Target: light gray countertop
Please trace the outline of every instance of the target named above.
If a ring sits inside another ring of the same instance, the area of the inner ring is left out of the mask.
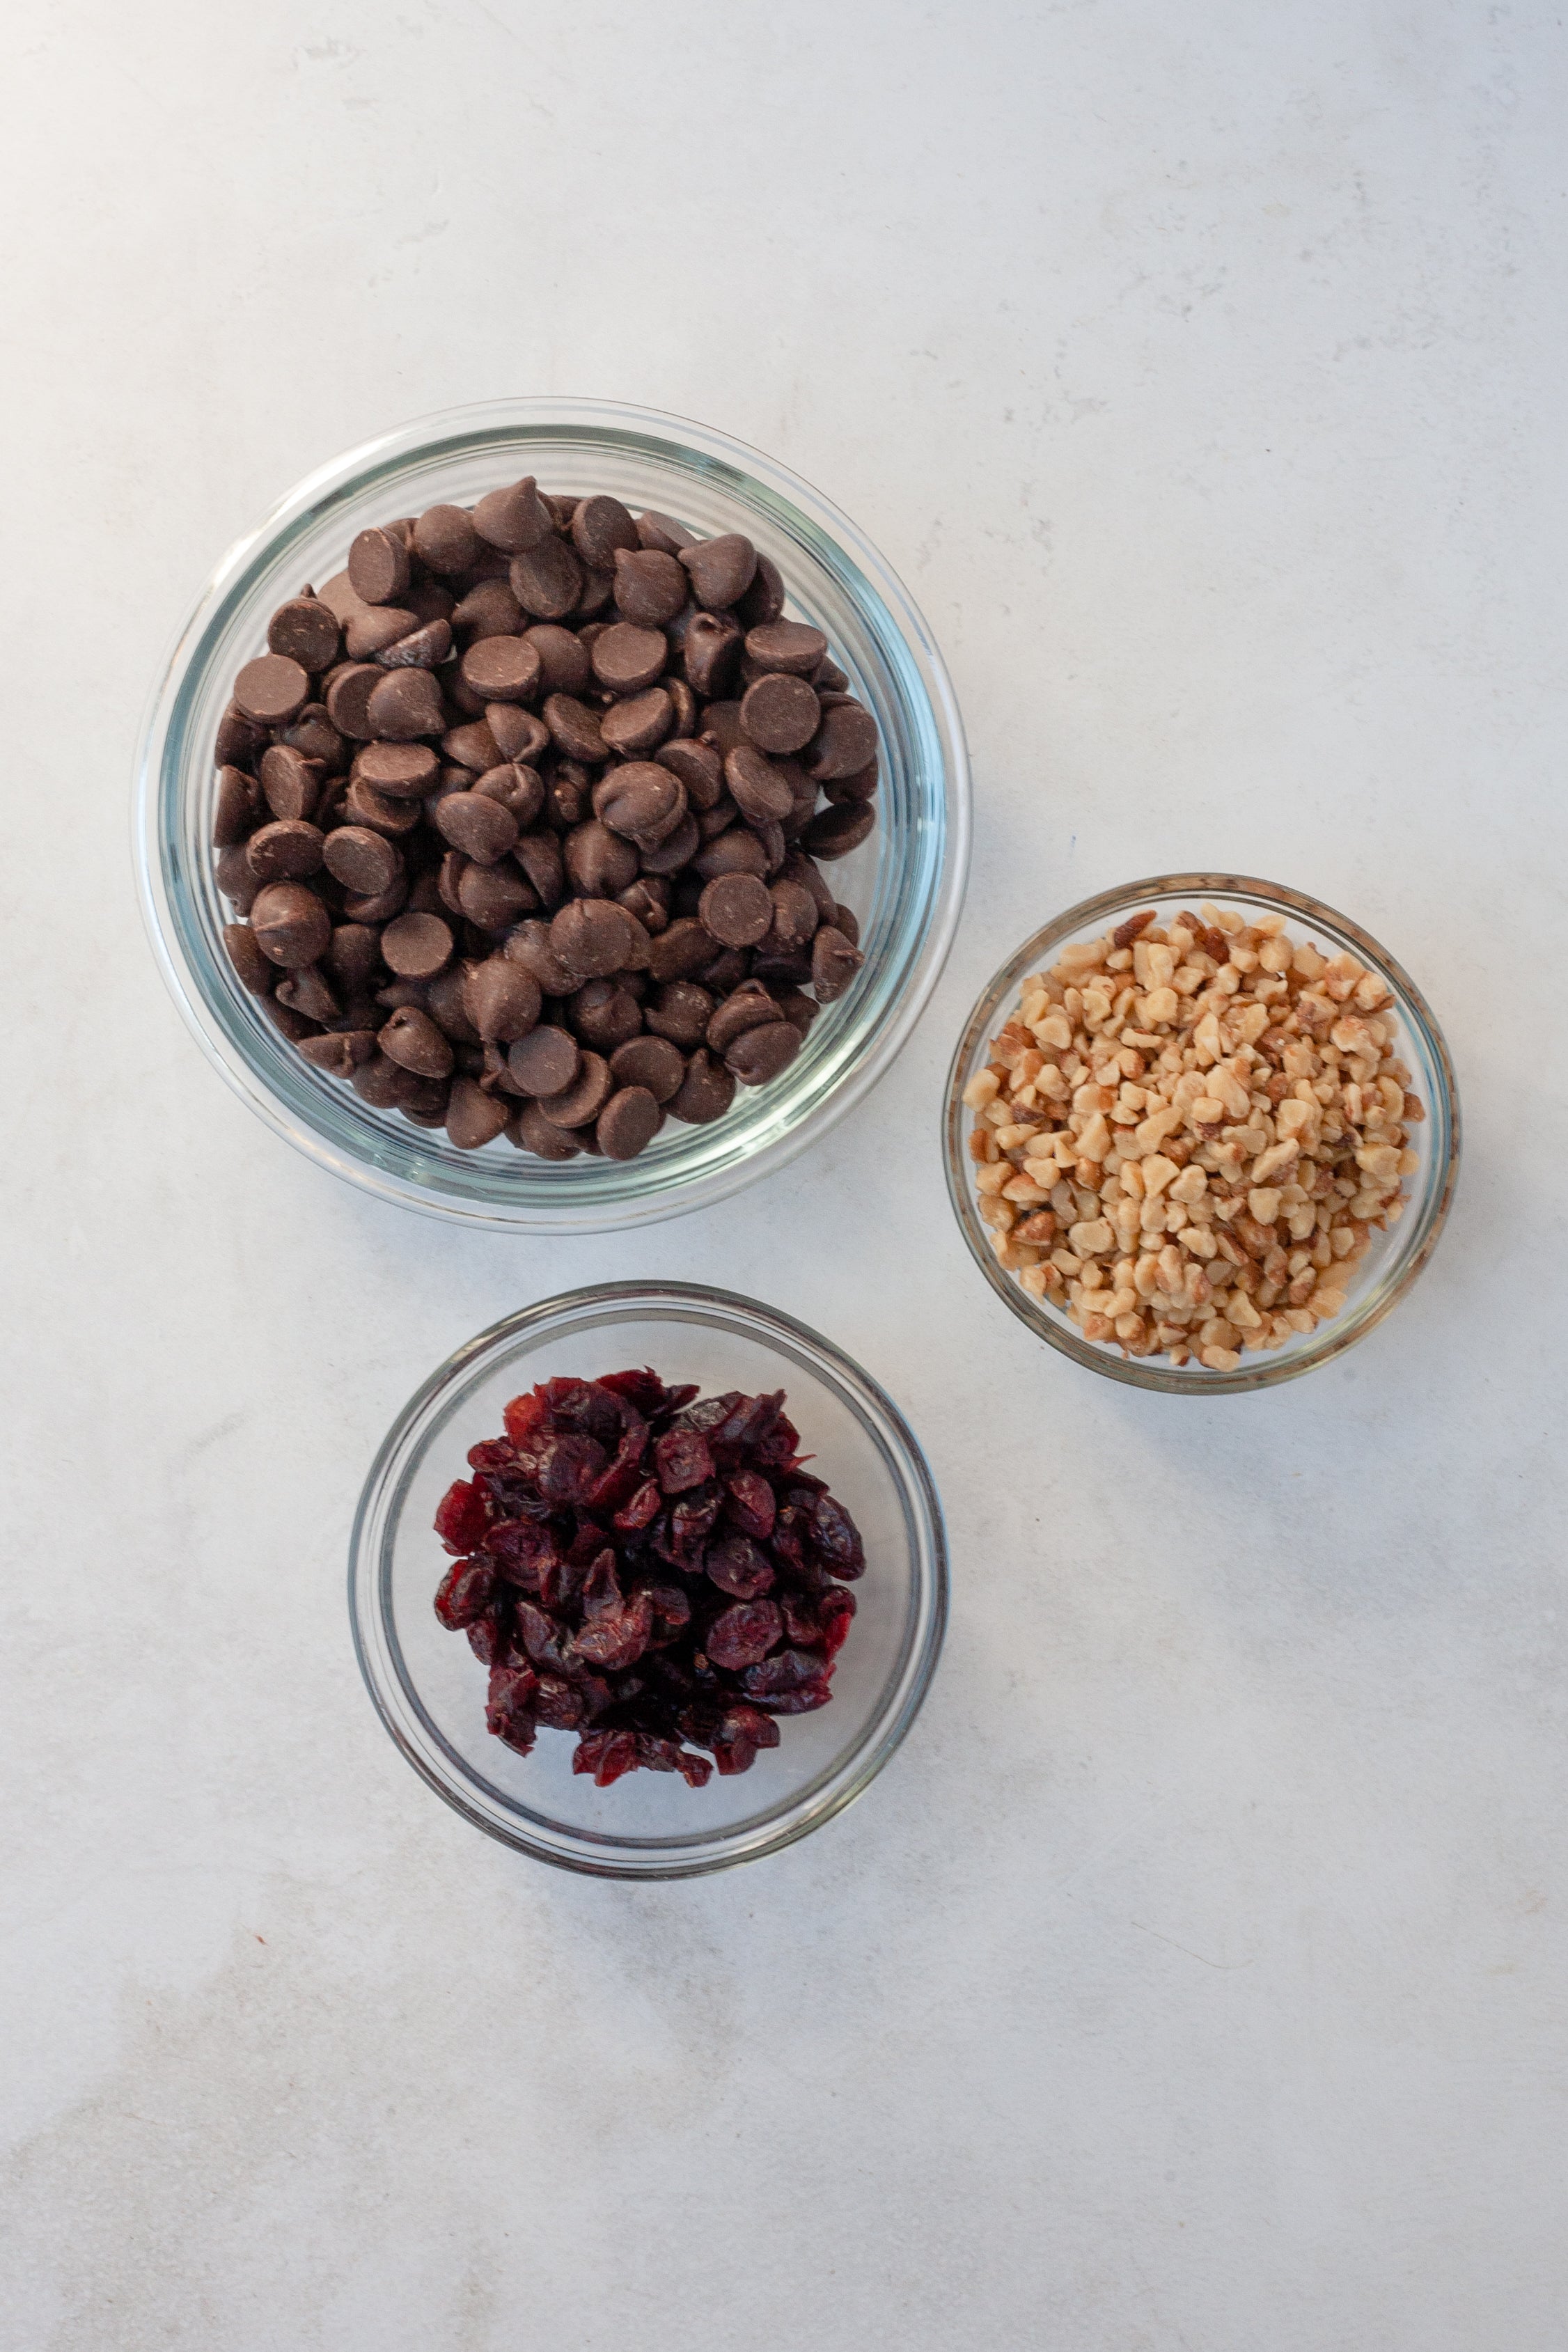
[[[20,0],[0,107],[7,246],[5,427],[6,1458],[0,1965],[4,2352],[469,2352],[988,2347],[1058,2352],[1554,2352],[1563,2340],[1565,2005],[1561,1432],[1564,1364],[1563,28],[1551,12],[1068,0],[1047,6],[544,7],[515,0],[278,0],[262,9]],[[127,786],[141,705],[167,639],[221,550],[306,469],[385,424],[470,398],[570,389],[700,416],[774,453],[844,506],[910,582],[951,662],[975,760],[976,857],[959,945],[917,1039],[868,1103],[772,1183],[649,1234],[545,1245],[462,1233],[369,1202],[273,1140],[205,1067],[142,941],[127,853]],[[915,1733],[862,1803],[782,1857],[706,1882],[624,1889],[534,1867],[468,1830],[399,1760],[360,1688],[342,1601],[346,1530],[368,1457],[405,1395],[459,1340],[518,1303],[591,1280],[648,1274],[752,1289],[833,1335],[885,1382],[925,1444],[946,1499],[955,1573],[948,1651]],[[979,1282],[951,1223],[936,1148],[941,1074],[968,1004],[1004,952],[1066,903],[1134,875],[1206,864],[1286,880],[1363,920],[1426,989],[1454,1050],[1468,1128],[1458,1201],[1436,1259],[1398,1313],[1346,1360],[1267,1396],[1201,1404],[1124,1391],[1040,1350]]]

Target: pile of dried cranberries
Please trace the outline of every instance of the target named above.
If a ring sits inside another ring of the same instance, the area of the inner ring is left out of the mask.
[[[798,1433],[784,1412],[784,1394],[700,1396],[695,1385],[667,1387],[652,1370],[624,1370],[594,1381],[548,1380],[504,1408],[505,1436],[479,1443],[468,1454],[474,1478],[454,1483],[436,1511],[435,1530],[456,1559],[436,1594],[436,1614],[489,1667],[489,1730],[526,1756],[541,1726],[580,1732],[573,1769],[605,1787],[630,1769],[679,1770],[692,1788],[710,1779],[709,1749],[721,1775],[739,1773],[780,1739],[775,1717],[811,1711],[828,1703],[835,1660],[856,1609],[844,1582],[864,1572],[864,1546],[849,1515],[801,1464]]]

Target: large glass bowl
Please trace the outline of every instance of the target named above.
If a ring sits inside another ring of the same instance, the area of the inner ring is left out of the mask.
[[[479,1829],[537,1858],[592,1874],[644,1879],[699,1874],[773,1852],[821,1825],[862,1792],[910,1729],[937,1663],[947,1611],[945,1537],[939,1498],[921,1449],[897,1409],[872,1378],[817,1333],[758,1302],[700,1286],[618,1284],[586,1288],[521,1310],[479,1335],[427,1380],[394,1423],[366,1480],[351,1540],[350,1605],[359,1661],[376,1708],[403,1754],[442,1797]],[[750,1771],[690,1790],[678,1776],[636,1771],[604,1790],[570,1769],[576,1735],[542,1730],[532,1755],[521,1758],[484,1728],[487,1673],[463,1637],[437,1622],[432,1599],[448,1562],[431,1528],[435,1508],[476,1441],[500,1433],[504,1403],[544,1377],[585,1377],[643,1365],[708,1391],[784,1390],[811,1465],[859,1525],[868,1568],[853,1587],[858,1610],[838,1659],[832,1702],[816,1713],[782,1719],[779,1748],[761,1752]]]
[[[951,1065],[943,1109],[943,1146],[950,1199],[971,1255],[994,1290],[1036,1335],[1082,1366],[1134,1386],[1191,1395],[1217,1395],[1269,1387],[1332,1360],[1367,1334],[1402,1298],[1434,1251],[1452,1199],[1458,1171],[1460,1122],[1454,1075],[1443,1035],[1421,992],[1388,952],[1351,919],[1300,893],[1258,879],[1208,874],[1160,876],[1104,892],[1068,909],[1025,942],[993,978],[971,1012]],[[989,1058],[989,1043],[1019,1006],[1023,979],[1049,968],[1070,942],[1093,940],[1144,908],[1154,907],[1161,922],[1203,901],[1239,909],[1248,922],[1260,915],[1280,915],[1289,938],[1310,940],[1330,956],[1346,950],[1384,979],[1399,1027],[1396,1049],[1408,1065],[1427,1117],[1409,1132],[1419,1167],[1406,1181],[1405,1214],[1389,1231],[1378,1234],[1352,1274],[1342,1311],[1271,1352],[1246,1352],[1233,1371],[1124,1356],[1116,1347],[1088,1339],[1064,1310],[1033,1297],[998,1262],[981,1217],[967,1140],[973,1117],[963,1102],[963,1090]]]
[[[325,1166],[383,1197],[474,1224],[531,1230],[604,1231],[713,1202],[777,1166],[847,1112],[876,1082],[911,1030],[942,967],[955,928],[969,854],[969,775],[962,729],[948,675],[924,621],[889,565],[846,516],[784,467],[716,432],[682,420],[601,402],[537,399],[466,407],[416,422],[358,447],[311,474],[222,560],[177,640],[150,708],[138,765],[137,858],[145,918],[166,979],[194,1034],[217,1069],[271,1129]],[[367,1104],[301,1059],[239,984],[220,942],[225,912],[213,873],[214,736],[238,667],[265,648],[267,622],[279,601],[339,572],[356,531],[441,501],[470,503],[486,489],[531,472],[551,491],[598,490],[675,515],[702,535],[741,530],[780,566],[792,614],[816,624],[880,727],[883,772],[878,829],[861,848],[831,868],[836,891],[860,918],[865,963],[847,994],[818,1018],[789,1071],[764,1088],[742,1091],[731,1114],[704,1129],[668,1121],[644,1154],[624,1164],[587,1155],[554,1165],[516,1151],[504,1139],[473,1153]]]

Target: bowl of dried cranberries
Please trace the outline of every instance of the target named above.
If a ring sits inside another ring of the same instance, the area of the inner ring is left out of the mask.
[[[880,1386],[823,1337],[757,1301],[694,1285],[617,1283],[526,1307],[477,1337],[425,1382],[388,1432],[363,1493],[351,1550],[350,1606],[362,1671],[383,1721],[409,1762],[464,1817],[521,1852],[592,1874],[647,1878],[701,1874],[773,1851],[828,1820],[866,1788],[911,1725],[935,1666],[945,1621],[947,1573],[941,1505],[919,1444]]]

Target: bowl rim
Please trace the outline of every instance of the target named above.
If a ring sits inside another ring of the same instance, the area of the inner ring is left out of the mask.
[[[958,698],[934,635],[903,582],[871,540],[832,500],[779,460],[718,429],[668,412],[574,395],[530,394],[447,407],[392,426],[316,466],[228,547],[171,639],[148,694],[138,739],[132,810],[132,856],[144,929],[167,989],[210,1065],[271,1131],[311,1160],[374,1197],[473,1229],[545,1234],[606,1232],[660,1221],[716,1203],[778,1169],[827,1132],[879,1084],[919,1023],[945,966],[962,914],[972,850],[972,772]],[[205,1002],[197,956],[182,938],[162,835],[170,738],[181,696],[211,633],[251,568],[283,531],[382,467],[416,462],[442,445],[522,432],[541,436],[554,426],[563,433],[655,443],[695,468],[731,479],[737,496],[792,516],[836,547],[848,575],[874,594],[907,654],[941,753],[932,788],[942,809],[942,849],[900,992],[880,1010],[866,1047],[793,1122],[726,1166],[605,1203],[584,1203],[568,1192],[547,1206],[447,1191],[408,1164],[421,1159],[420,1130],[386,1130],[384,1152],[371,1158],[295,1114]]]
[[[840,1813],[864,1792],[908,1736],[929,1689],[942,1649],[949,1607],[949,1549],[940,1493],[923,1451],[904,1416],[879,1381],[835,1343],[803,1321],[748,1296],[709,1285],[653,1279],[590,1284],[518,1308],[471,1337],[431,1372],[397,1412],[375,1452],[358,1500],[349,1539],[347,1595],[352,1637],[363,1680],[382,1724],[406,1761],[456,1812],[502,1844],[552,1865],[590,1876],[640,1881],[705,1875],[781,1850]],[[455,1388],[477,1385],[521,1337],[552,1327],[563,1332],[661,1310],[670,1319],[724,1326],[774,1345],[836,1391],[859,1419],[889,1467],[904,1511],[911,1585],[901,1650],[877,1706],[856,1739],[810,1782],[773,1809],[730,1830],[637,1840],[563,1828],[552,1840],[531,1833],[508,1800],[486,1801],[474,1779],[457,1760],[444,1771],[434,1750],[452,1751],[430,1722],[402,1664],[390,1607],[390,1575],[407,1490],[442,1404]],[[426,1747],[415,1736],[416,1718],[428,1728]]]
[[[1300,1376],[1342,1355],[1376,1328],[1402,1299],[1430,1260],[1446,1223],[1457,1187],[1462,1119],[1456,1077],[1446,1040],[1425,995],[1401,964],[1363,927],[1325,902],[1282,884],[1245,875],[1186,871],[1150,877],[1099,892],[1066,909],[1026,940],[996,968],[971,1007],[949,1065],[942,1097],[942,1159],[950,1202],[967,1249],[994,1292],[1032,1333],[1081,1366],[1126,1385],[1169,1394],[1207,1397],[1255,1392]],[[1156,899],[1251,898],[1310,925],[1338,930],[1393,987],[1402,1014],[1416,1031],[1442,1080],[1441,1097],[1425,1107],[1435,1131],[1433,1160],[1442,1175],[1380,1296],[1323,1324],[1306,1348],[1290,1353],[1245,1355],[1235,1371],[1190,1371],[1165,1365],[1161,1358],[1131,1359],[1087,1338],[1038,1306],[1000,1265],[984,1235],[969,1176],[962,1092],[975,1050],[1026,971],[1068,940],[1121,910]]]

